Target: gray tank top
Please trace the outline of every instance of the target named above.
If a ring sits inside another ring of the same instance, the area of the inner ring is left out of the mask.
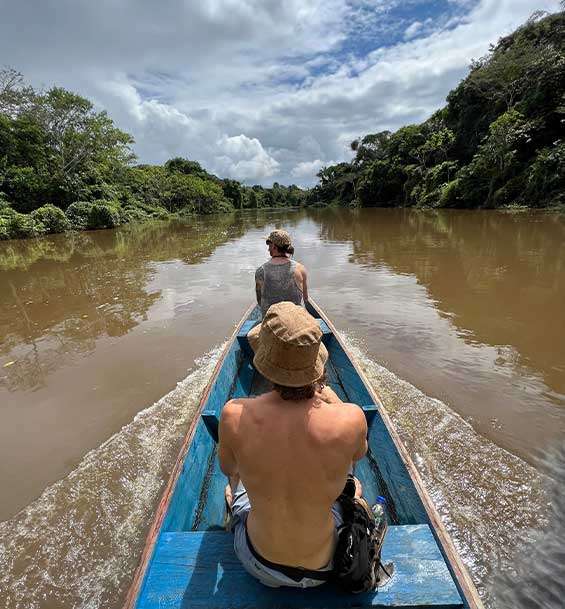
[[[294,273],[298,263],[291,259],[289,263],[279,264],[274,264],[269,260],[257,269],[255,275],[256,281],[262,281],[261,298],[261,308],[263,316],[271,305],[283,301],[289,301],[299,305],[302,303],[302,293],[295,282]]]

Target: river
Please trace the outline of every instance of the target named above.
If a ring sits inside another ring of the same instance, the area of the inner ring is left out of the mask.
[[[519,540],[528,538],[543,521],[547,506],[542,457],[565,438],[565,217],[541,212],[364,210],[324,210],[248,211],[178,223],[158,223],[0,244],[0,607],[10,609],[120,608],[162,488],[203,389],[229,335],[254,296],[254,269],[268,257],[264,237],[275,227],[285,227],[295,239],[296,259],[308,266],[311,295],[337,326],[383,400],[487,605],[491,605],[494,575],[510,566]]]

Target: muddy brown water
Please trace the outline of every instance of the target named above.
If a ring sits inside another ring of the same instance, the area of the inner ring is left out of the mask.
[[[311,294],[341,332],[388,409],[487,604],[491,605],[493,575],[510,567],[517,542],[542,523],[547,505],[540,459],[547,449],[565,440],[565,217],[552,213],[442,212],[367,209],[351,210],[251,211],[181,223],[152,224],[27,241],[0,243],[0,522],[0,608],[119,607],[132,575],[162,486],[221,348],[253,297],[253,270],[267,258],[264,236],[274,227],[286,227],[294,237],[297,258],[309,269]]]

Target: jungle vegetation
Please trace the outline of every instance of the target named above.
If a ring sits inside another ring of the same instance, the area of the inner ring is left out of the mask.
[[[487,54],[472,63],[469,75],[447,96],[447,105],[421,124],[404,126],[395,132],[383,131],[366,135],[352,142],[351,148],[355,155],[351,162],[324,167],[318,174],[319,182],[308,194],[307,203],[356,207],[489,208],[520,206],[539,208],[565,205],[565,143],[563,138],[565,121],[565,11],[554,14],[535,13],[525,24],[493,46]]]
[[[106,112],[96,110],[91,101],[57,86],[40,93],[25,83],[21,74],[12,69],[2,69],[0,73],[0,239],[22,238],[66,231],[116,227],[121,224],[152,219],[163,219],[178,215],[210,214],[248,208],[296,206],[302,203],[305,192],[296,186],[285,187],[275,183],[270,189],[259,186],[246,186],[235,180],[223,179],[209,173],[196,161],[180,158],[169,159],[163,166],[135,164],[135,156],[132,151],[133,138],[116,127]]]

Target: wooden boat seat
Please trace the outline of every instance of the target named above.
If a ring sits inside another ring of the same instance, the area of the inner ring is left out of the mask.
[[[248,332],[259,323],[259,320],[246,320],[242,325],[237,335],[237,339],[242,348],[247,354],[252,354],[251,349],[248,342],[247,337]],[[332,334],[331,330],[325,321],[321,319],[317,319],[323,334],[323,338]]]
[[[464,607],[460,595],[428,525],[390,526],[383,549],[383,559],[394,561],[395,573],[391,581],[378,591],[359,595],[346,595],[329,583],[318,588],[305,590],[285,588],[271,589],[262,585],[246,573],[233,552],[233,535],[223,531],[185,532],[161,533],[136,609],[246,609],[319,608],[332,609],[383,607],[423,607],[443,609]]]
[[[210,410],[206,410],[202,412],[201,417],[205,425],[207,430],[212,438],[217,444],[218,440],[219,415],[216,411]],[[378,411],[378,406],[374,405],[362,406],[366,418],[368,427],[370,427]]]

